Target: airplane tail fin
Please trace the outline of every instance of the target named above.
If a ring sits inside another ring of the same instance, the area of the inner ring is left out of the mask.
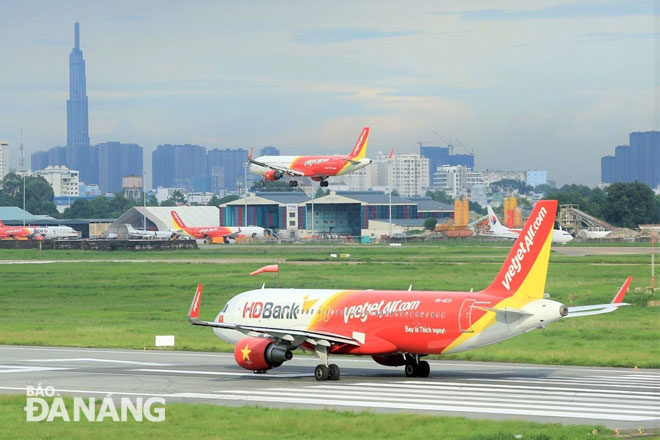
[[[176,211],[171,211],[171,214],[173,221],[175,229],[177,229],[186,231],[189,229],[188,228],[182,220]]]
[[[543,298],[551,246],[553,229],[556,214],[557,200],[540,200],[535,206],[493,283],[482,292],[504,298],[516,295],[531,298]],[[489,215],[493,212],[489,208]]]
[[[504,229],[504,227],[500,222],[498,218],[495,214],[491,206],[489,205],[488,204],[487,209],[489,219],[489,223],[491,230],[495,231]]]
[[[367,148],[369,133],[369,127],[364,127],[355,144],[350,154],[349,155],[349,159],[361,159],[366,157]]]
[[[0,219],[0,227],[5,227],[5,225]]]

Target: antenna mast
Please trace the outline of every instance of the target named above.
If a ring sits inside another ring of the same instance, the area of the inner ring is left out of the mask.
[[[24,154],[23,135],[23,130],[21,127],[20,132],[20,138],[21,138],[19,150],[20,151],[19,160],[19,169],[24,172],[26,171],[25,166]]]

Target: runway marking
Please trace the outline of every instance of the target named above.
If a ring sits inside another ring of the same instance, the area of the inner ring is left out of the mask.
[[[167,366],[172,364],[136,361],[118,360],[112,359],[90,358],[62,358],[60,359],[36,359],[24,360],[21,362],[96,362],[107,363],[130,364],[136,365],[155,366]]]
[[[251,373],[225,372],[197,370],[186,370],[164,369],[135,369],[131,371],[146,372],[168,373],[183,374],[212,375],[227,376],[250,377],[264,377]],[[270,378],[293,378],[312,377],[314,374],[288,374],[286,373],[282,374],[272,373],[267,376]]]
[[[0,373],[23,373],[45,371],[70,370],[70,368],[56,367],[41,367],[33,366],[11,365],[0,365]]]

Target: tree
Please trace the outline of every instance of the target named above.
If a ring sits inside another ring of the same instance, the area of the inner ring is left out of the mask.
[[[93,210],[91,204],[89,200],[82,198],[78,198],[67,208],[63,212],[61,217],[64,218],[76,219],[85,218],[94,218],[93,214]]]
[[[514,179],[503,179],[496,182],[491,183],[490,187],[494,193],[495,191],[510,192],[517,192],[520,194],[527,194],[535,189],[533,187],[529,186],[522,182]]]
[[[10,206],[23,207],[23,189],[25,184],[25,207],[28,212],[37,215],[48,215],[54,217],[59,215],[53,202],[54,196],[52,188],[44,178],[40,176],[29,176],[25,178],[25,182],[22,177],[14,173],[8,173],[0,183],[1,188],[0,193],[0,206]]]
[[[441,190],[434,191],[428,190],[430,191],[427,191],[426,195],[432,198],[432,199],[441,203],[450,204],[448,205],[453,205],[454,201],[454,199],[452,198],[443,191]]]
[[[433,217],[428,217],[424,222],[424,228],[427,230],[432,231],[434,230],[437,223],[437,219]]]
[[[220,205],[234,201],[240,199],[240,197],[236,195],[231,194],[226,196],[225,196],[219,200],[219,205]]]
[[[329,194],[330,192],[330,190],[323,190],[323,188],[319,187],[316,192],[314,197],[315,199],[318,198],[324,197],[324,196]]]
[[[660,221],[658,201],[651,188],[642,183],[636,182],[632,183],[613,183],[608,187],[603,210],[605,220],[615,225],[630,228],[636,228],[640,224],[654,223]]]
[[[298,187],[293,187],[289,185],[288,181],[281,180],[273,181],[269,181],[265,179],[259,180],[261,181],[256,181],[250,189],[250,191],[254,192],[259,191],[265,192],[298,191],[302,191],[302,189]]]
[[[216,206],[216,207],[220,205],[220,199],[214,194],[207,204],[207,206]]]
[[[168,199],[161,203],[161,206],[174,206],[185,205],[186,203],[186,199],[184,194],[179,190],[175,190]]]

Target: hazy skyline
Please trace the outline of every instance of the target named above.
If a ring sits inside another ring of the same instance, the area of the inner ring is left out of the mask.
[[[89,103],[89,131],[92,144],[110,141],[133,142],[144,147],[147,169],[156,144],[189,142],[210,148],[275,146],[285,153],[347,153],[363,126],[371,126],[369,157],[380,151],[417,152],[420,139],[428,145],[445,145],[439,137],[460,141],[474,151],[476,168],[545,169],[557,183],[584,183],[594,187],[600,180],[600,157],[611,153],[616,145],[627,144],[630,131],[659,130],[660,36],[660,0],[600,1],[460,1],[278,2],[200,1],[181,3],[119,1],[110,4],[69,1],[57,2],[37,1],[15,2],[0,0],[0,13],[5,19],[0,33],[3,43],[0,47],[0,138],[10,141],[12,167],[18,164],[19,129],[23,127],[27,165],[30,153],[66,143],[66,102],[68,94],[68,56],[73,46],[73,24],[78,19],[81,27],[81,47],[86,62]]]

